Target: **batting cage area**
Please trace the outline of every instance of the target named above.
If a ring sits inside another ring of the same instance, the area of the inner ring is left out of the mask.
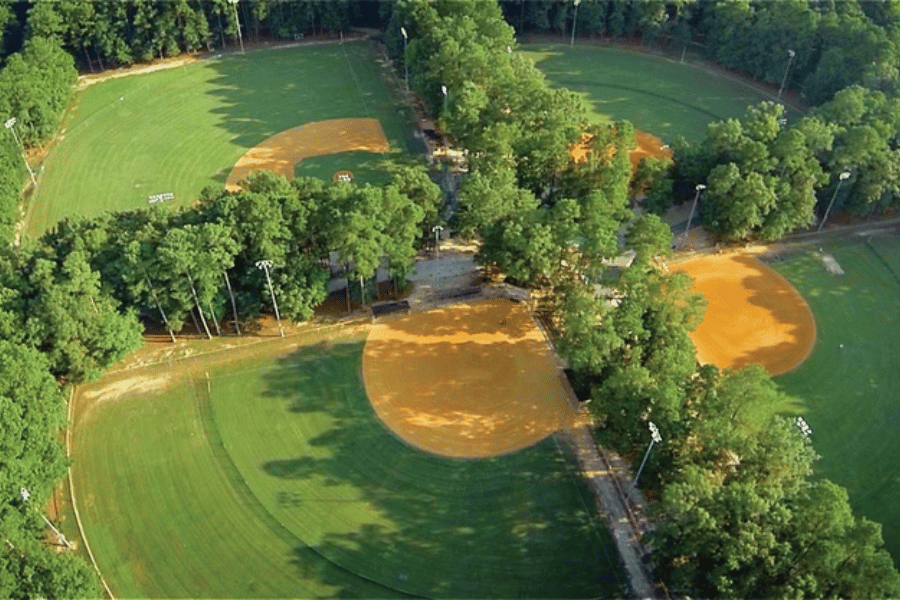
[[[571,417],[561,389],[541,374],[553,361],[528,312],[513,303],[490,302],[443,308],[433,313],[388,316],[374,325],[308,345],[272,339],[263,349],[250,347],[182,361],[112,374],[79,390],[73,435],[74,487],[84,528],[104,577],[118,597],[395,597],[407,595],[437,597],[606,597],[622,595],[623,584],[609,535],[571,455],[551,434]],[[400,363],[407,364],[408,387],[394,380],[397,394],[370,399],[374,380],[393,381]],[[423,449],[404,438],[403,425],[443,431]],[[422,406],[414,405],[413,385],[421,385]],[[468,441],[479,458],[463,458]],[[463,357],[474,351],[477,362]]]
[[[744,254],[704,256],[673,265],[671,269],[685,272],[695,280],[693,291],[706,297],[708,304],[703,322],[691,336],[696,348],[699,362],[715,364],[719,368],[740,368],[752,364],[760,364],[771,374],[776,375],[795,369],[808,357],[816,341],[816,322],[805,300],[787,280],[755,257]]]

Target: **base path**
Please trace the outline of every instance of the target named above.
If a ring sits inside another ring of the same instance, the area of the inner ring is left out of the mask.
[[[782,374],[799,366],[811,354],[816,338],[816,326],[811,310],[799,292],[782,276],[756,258],[744,255],[718,255],[698,258],[672,266],[673,270],[683,271],[695,279],[694,292],[704,295],[708,301],[705,320],[691,336],[701,363],[711,363],[721,368],[740,368],[753,364],[760,364],[772,375]]]
[[[294,166],[302,160],[308,157],[354,151],[366,151],[376,153],[384,153],[389,151],[389,143],[378,120],[367,118],[353,118],[318,121],[280,132],[247,151],[235,164],[227,178],[226,189],[233,191],[240,190],[239,182],[255,171],[268,170],[280,174],[290,179],[294,178]]]
[[[378,417],[399,437],[411,445],[434,454],[458,458],[478,458],[507,454],[533,445],[559,430],[572,427],[576,418],[549,348],[526,306],[502,300],[463,304],[403,316],[375,325],[368,339],[363,356],[363,374],[367,393]]]

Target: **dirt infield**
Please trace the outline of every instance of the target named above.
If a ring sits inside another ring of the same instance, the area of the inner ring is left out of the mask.
[[[384,153],[389,151],[389,144],[378,119],[354,118],[352,119],[336,119],[312,122],[278,133],[249,150],[236,162],[227,179],[226,189],[234,191],[240,189],[239,182],[256,170],[269,170],[293,179],[295,165],[305,158],[351,151],[367,151],[375,153]]]
[[[706,319],[692,335],[700,363],[712,363],[721,368],[739,368],[752,364],[760,364],[772,375],[782,374],[799,366],[811,354],[816,338],[816,328],[813,316],[806,302],[793,286],[778,273],[757,259],[743,255],[727,255],[702,257],[672,266],[673,270],[684,271],[695,279],[694,291],[703,294],[708,300]]]
[[[501,300],[458,305],[399,317],[375,326],[366,342],[362,367],[366,390],[377,415],[397,436],[417,448],[440,455],[461,458],[489,457],[509,453],[532,445],[559,430],[573,426],[576,418],[548,346],[525,306]]]
[[[672,157],[672,151],[658,138],[648,133],[636,129],[635,134],[636,146],[629,154],[633,169],[636,169],[642,159],[650,156],[657,157]],[[583,134],[582,141],[571,148],[571,155],[575,162],[585,161],[589,148],[590,135]]]

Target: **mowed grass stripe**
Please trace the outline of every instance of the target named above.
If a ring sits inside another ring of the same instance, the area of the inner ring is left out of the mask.
[[[550,440],[523,452],[493,460],[456,461],[423,453],[400,442],[376,419],[358,380],[362,343],[305,349],[274,364],[245,364],[240,371],[213,376],[211,399],[224,443],[245,480],[271,514],[317,550],[346,569],[395,588],[418,594],[457,597],[577,597],[618,595],[620,583],[605,530],[595,513],[586,508],[587,489],[572,478],[571,463]]]
[[[554,85],[567,88],[582,95],[593,110],[594,117],[599,120],[629,120],[638,128],[670,142],[680,135],[693,142],[701,139],[709,123],[717,120],[742,117],[748,105],[771,98],[746,86],[705,72],[694,67],[661,57],[618,49],[593,46],[570,46],[557,44],[527,44],[522,47],[535,61],[538,67]]]
[[[793,283],[807,300],[816,318],[818,334],[817,344],[810,358],[797,370],[776,378],[784,390],[806,400],[807,411],[804,416],[813,430],[812,443],[821,457],[816,471],[847,488],[854,508],[863,516],[882,524],[885,542],[896,563],[900,564],[900,505],[896,500],[900,495],[900,445],[895,441],[900,422],[900,389],[896,384],[897,358],[900,354],[900,283],[885,265],[883,256],[889,256],[896,263],[900,262],[900,239],[886,237],[873,239],[882,257],[863,241],[824,247],[824,251],[832,254],[846,273],[838,276],[827,273],[818,254],[805,254],[772,265]]]
[[[67,117],[61,137],[45,161],[37,191],[26,214],[26,236],[37,237],[63,217],[73,215],[93,216],[103,212],[127,210],[147,206],[147,196],[160,192],[175,192],[175,205],[190,205],[206,185],[223,184],[233,164],[245,151],[280,131],[317,120],[369,116],[379,119],[395,152],[419,152],[412,141],[410,116],[382,76],[377,51],[366,42],[257,51],[214,58],[171,69],[96,83],[78,92],[74,106]],[[348,60],[354,63],[371,114],[361,115],[361,93],[348,70]]]
[[[118,597],[334,597],[338,596],[385,597],[384,590],[343,572],[298,543],[291,543],[275,532],[251,510],[224,475],[205,436],[195,400],[194,382],[188,382],[160,393],[146,393],[112,401],[91,412],[89,418],[79,423],[75,441],[75,478],[84,526],[102,572]]]

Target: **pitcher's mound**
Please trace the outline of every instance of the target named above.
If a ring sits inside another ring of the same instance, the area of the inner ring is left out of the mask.
[[[573,424],[575,415],[548,346],[525,306],[501,300],[456,305],[423,313],[414,313],[375,325],[367,341],[363,357],[363,372],[366,390],[377,415],[397,436],[413,446],[436,454],[459,458],[489,457],[513,452],[530,446],[554,433]]]
[[[691,336],[697,349],[698,359],[701,363],[711,363],[721,368],[740,368],[753,364],[760,364],[772,375],[784,373],[798,367],[811,354],[816,338],[815,321],[807,303],[792,285],[778,273],[757,259],[749,256],[732,255],[702,257],[677,265],[677,270],[684,271],[695,279],[694,291],[707,297],[708,305],[705,320]]]

